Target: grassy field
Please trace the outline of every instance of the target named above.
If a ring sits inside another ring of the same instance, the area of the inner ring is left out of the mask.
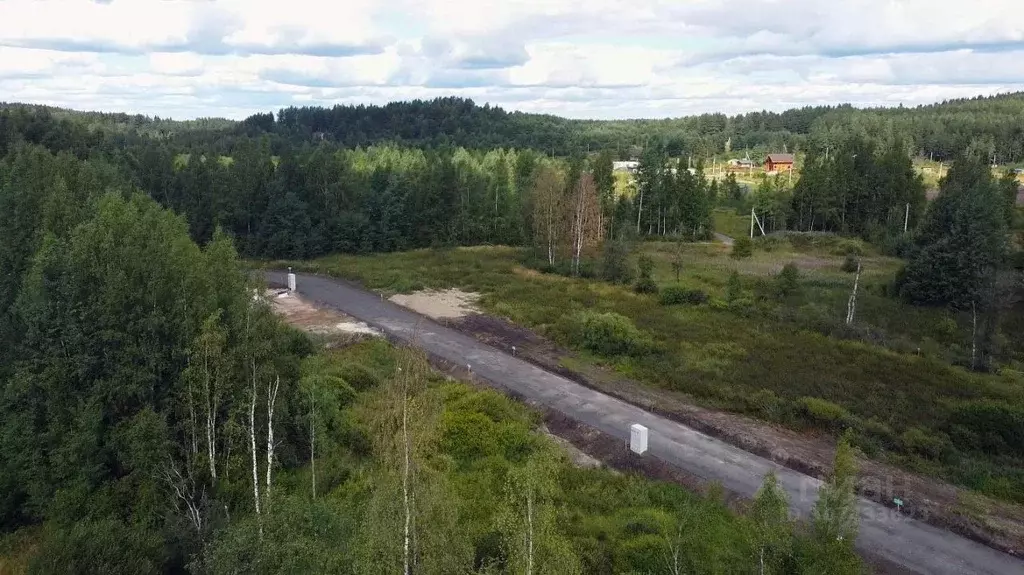
[[[739,215],[733,210],[720,208],[715,210],[713,214],[715,231],[735,239],[741,237],[749,237],[750,227],[750,219],[749,215]]]
[[[586,355],[642,382],[680,394],[705,405],[748,414],[795,428],[814,428],[834,433],[851,426],[866,452],[1001,498],[1024,501],[1024,444],[1014,442],[1024,429],[1024,375],[1008,368],[997,375],[978,375],[950,365],[969,351],[969,323],[940,310],[909,307],[883,294],[902,262],[878,255],[858,241],[824,237],[758,240],[753,257],[740,260],[731,258],[727,247],[717,244],[684,244],[680,255],[674,243],[645,243],[639,249],[654,261],[654,278],[661,288],[676,284],[708,294],[710,301],[701,305],[661,306],[657,295],[638,295],[627,286],[541,273],[523,264],[529,257],[523,250],[500,247],[431,250],[367,256],[333,256],[310,262],[288,262],[297,268],[360,280],[369,288],[395,292],[454,287],[480,292],[484,310],[536,330],[572,348],[583,349],[586,344],[573,337],[572,320],[585,310],[621,314],[655,344],[648,352],[610,357]],[[864,252],[855,326],[844,325],[853,276],[840,270],[847,251]],[[801,271],[796,292],[778,294],[776,275],[789,262]],[[737,271],[741,288],[729,302],[729,276]],[[677,259],[683,264],[678,283],[672,265]]]

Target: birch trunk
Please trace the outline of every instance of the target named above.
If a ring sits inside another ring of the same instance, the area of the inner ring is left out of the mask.
[[[641,217],[643,205],[644,193],[643,189],[641,188],[639,200],[638,212],[637,219],[637,225],[636,230],[638,235],[640,233]]]
[[[859,261],[854,285],[848,303],[848,311],[846,319],[846,324],[849,325],[854,321],[856,305],[856,301],[859,284],[859,279],[861,272],[861,265]]]
[[[206,415],[206,436],[208,460],[210,475],[213,480],[217,479],[216,468],[216,414],[218,407],[218,403],[210,371],[209,358],[209,348],[207,347],[204,354],[205,393]]]
[[[190,445],[189,462],[193,461],[193,457],[197,456],[198,452],[197,429],[198,425],[195,404],[195,395],[191,375],[187,375],[188,383],[188,403],[190,426]]]
[[[255,360],[251,359],[252,380],[251,389],[251,397],[249,415],[249,424],[252,470],[253,487],[254,497],[254,507],[259,523],[260,538],[263,534],[262,526],[260,502],[256,440],[255,414],[257,395],[257,380],[255,368]]]
[[[410,464],[410,440],[408,432],[408,407],[407,376],[403,376],[402,393],[402,426],[404,457],[403,474],[404,529],[404,545],[403,549],[404,569],[404,575],[411,575],[410,562],[410,547],[411,517],[409,484]]]
[[[315,407],[315,390],[311,390],[310,396],[311,400],[310,427],[310,463],[311,471],[312,493],[312,497],[315,501],[316,495],[316,480],[315,457],[315,420],[316,414]]]
[[[280,385],[280,377],[277,376],[272,386],[268,380],[267,391],[267,436],[266,457],[267,463],[265,479],[265,509],[269,514],[271,491],[273,462],[275,449],[273,424],[274,416],[274,409]]]

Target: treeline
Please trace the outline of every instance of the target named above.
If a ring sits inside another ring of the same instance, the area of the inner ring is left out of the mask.
[[[233,237],[241,253],[248,257],[302,259],[338,252],[366,253],[440,246],[495,244],[536,247],[550,263],[579,261],[583,253],[593,252],[604,238],[631,235],[683,235],[692,239],[706,237],[711,231],[710,211],[714,192],[701,175],[677,170],[662,151],[646,170],[642,194],[616,195],[611,152],[588,158],[578,153],[565,160],[550,159],[530,150],[499,149],[483,152],[448,147],[417,149],[382,146],[346,149],[327,142],[289,147],[277,156],[268,138],[239,138],[232,143],[229,155],[220,155],[220,147],[188,146],[137,136],[138,140],[118,140],[46,114],[32,115],[21,109],[0,114],[4,150],[25,142],[112,164],[129,183],[186,218],[192,238],[202,245],[209,242],[218,226]]]
[[[364,146],[392,141],[416,147],[455,146],[479,149],[504,148],[531,149],[565,158],[576,152],[612,151],[619,159],[638,155],[653,143],[664,147],[670,156],[706,157],[731,151],[748,150],[756,157],[772,151],[807,149],[813,141],[832,141],[839,134],[851,133],[869,137],[886,146],[898,139],[912,152],[948,161],[972,145],[1002,164],[1024,160],[1024,94],[1014,94],[950,101],[928,106],[858,109],[848,105],[807,107],[780,112],[756,112],[738,115],[710,114],[663,120],[571,120],[555,116],[509,112],[488,105],[478,106],[470,100],[453,97],[393,103],[382,106],[293,107],[249,117],[238,126],[235,133],[250,135],[268,134],[294,144],[325,139],[346,147]]]
[[[476,150],[505,149],[528,149],[560,158],[606,150],[621,159],[638,156],[651,145],[662,146],[669,156],[705,157],[746,150],[756,159],[769,152],[807,150],[815,146],[834,145],[852,133],[884,147],[899,141],[908,152],[949,162],[966,148],[975,148],[990,160],[1001,164],[1024,161],[1024,94],[1010,94],[949,101],[927,106],[859,109],[848,105],[803,107],[778,113],[764,111],[737,115],[711,114],[660,120],[573,120],[555,116],[506,111],[498,107],[476,105],[472,100],[452,97],[391,103],[381,106],[288,107],[275,113],[257,113],[238,123],[214,118],[182,122],[136,115],[91,113],[16,104],[0,104],[0,112],[13,110],[68,119],[92,131],[128,136],[133,133],[175,141],[178,145],[214,147],[220,155],[229,155],[236,142],[247,137],[268,136],[275,155],[299,145],[327,141],[347,149],[387,143],[411,147],[459,147]]]
[[[836,145],[824,148],[811,147],[805,158],[801,175],[793,190],[791,213],[785,218],[792,229],[803,231],[830,231],[861,236],[878,241],[882,236],[902,234],[904,227],[915,227],[925,208],[926,200],[923,182],[914,169],[903,145],[899,141],[882,147],[869,139],[853,136]],[[777,219],[782,216],[769,210],[769,215]]]

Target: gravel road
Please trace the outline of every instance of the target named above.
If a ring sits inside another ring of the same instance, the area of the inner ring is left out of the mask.
[[[488,346],[344,281],[308,274],[298,274],[297,291],[307,299],[342,312],[457,365],[469,365],[475,377],[556,410],[576,420],[628,442],[630,425],[637,422],[649,428],[649,451],[643,457],[655,457],[744,496],[753,496],[767,471],[774,470],[790,498],[793,515],[808,518],[821,482],[684,426],[588,388],[511,356],[507,351]],[[951,533],[906,517],[876,503],[861,499],[859,503],[861,517],[858,548],[920,574],[1024,574],[1024,561]],[[285,285],[285,272],[265,272],[269,285]]]

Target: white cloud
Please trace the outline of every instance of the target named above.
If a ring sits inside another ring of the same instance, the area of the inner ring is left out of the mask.
[[[174,116],[244,115],[295,104],[373,103],[456,94],[516,109],[585,117],[675,116],[708,111],[734,112],[846,101],[862,105],[926,103],[947,98],[1024,89],[1024,13],[1014,0],[976,0],[969,5],[948,0],[633,0],[346,0],[342,2],[245,0],[0,0],[0,93],[6,99]]]

